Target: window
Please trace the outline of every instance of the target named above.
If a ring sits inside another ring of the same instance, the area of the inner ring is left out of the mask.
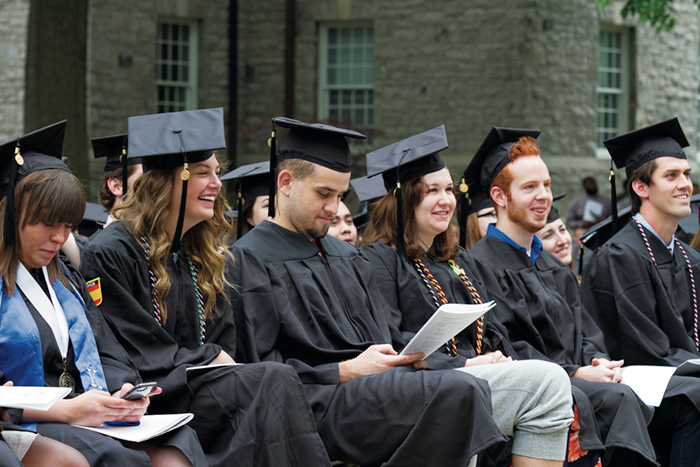
[[[597,147],[604,150],[603,141],[627,131],[629,104],[629,49],[628,45],[629,39],[628,31],[618,28],[601,27],[599,38],[597,89],[598,104],[597,109]]]
[[[177,21],[158,22],[156,44],[156,87],[157,113],[196,109],[197,103],[197,27],[196,23]]]
[[[370,126],[374,123],[373,104],[374,43],[373,26],[365,24],[354,23],[339,25],[322,25],[320,32],[319,83],[318,114],[320,119],[325,119],[342,126]]]
[[[697,160],[700,160],[700,85],[697,94],[697,108],[696,127],[697,125],[696,132],[696,152],[697,152],[696,156]],[[699,64],[700,62],[700,50],[699,52]]]

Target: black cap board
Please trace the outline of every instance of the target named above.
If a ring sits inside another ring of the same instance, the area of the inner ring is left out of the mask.
[[[226,174],[221,177],[221,181],[236,180],[237,213],[240,213],[245,202],[244,198],[254,199],[260,196],[265,196],[269,195],[269,173],[270,161],[265,161],[251,164],[243,165]],[[243,220],[237,223],[237,238],[240,238],[242,234]]]
[[[370,179],[377,175],[382,174],[385,187],[389,192],[399,182],[404,182],[440,170],[446,166],[439,156],[439,152],[448,148],[448,144],[444,125],[439,126],[371,152],[366,155],[367,175]]]
[[[187,164],[204,161],[213,155],[213,151],[225,148],[223,108],[214,108],[128,117],[128,158],[142,158],[144,172],[149,170],[170,168],[184,165],[181,174],[183,183],[180,208],[175,232],[171,248],[171,252],[176,252],[179,247],[186,201],[188,180],[190,176]]]
[[[240,182],[240,188],[235,188],[244,196],[249,197],[266,196],[269,192],[268,186],[269,172],[269,161],[265,161],[256,163],[243,165],[226,174],[221,177],[221,181],[234,180]]]
[[[0,145],[0,199],[7,197],[4,224],[4,242],[13,244],[16,240],[14,235],[15,211],[9,207],[14,207],[14,191],[16,184],[28,175],[38,170],[59,169],[70,172],[70,170],[62,160],[63,143],[67,121],[63,120],[29,133],[16,140],[12,140]]]
[[[547,220],[547,224],[551,223],[559,219],[560,219],[560,217],[558,209],[552,204],[552,205],[548,214]],[[560,200],[566,196],[566,193],[558,195],[554,196],[553,197],[553,202],[559,201]]]
[[[496,177],[510,161],[508,154],[511,148],[521,137],[528,136],[537,139],[541,132],[540,130],[530,129],[496,127],[492,127],[466,169],[464,173],[464,178],[469,187],[478,182],[487,194],[491,184]]]
[[[143,158],[144,171],[153,169],[174,167],[186,163],[200,162],[209,158],[215,150],[226,148],[223,112],[223,108],[214,108],[128,117],[128,146],[127,155],[128,159]]]
[[[460,234],[460,245],[464,246],[466,242],[466,224],[468,214],[490,206],[490,186],[496,177],[510,161],[508,155],[511,148],[521,137],[527,136],[537,139],[541,132],[540,130],[502,127],[492,127],[463,173],[459,189],[462,194],[461,204],[466,205],[468,209],[461,209],[459,218]]]
[[[387,191],[384,185],[383,179],[379,177],[368,178],[367,176],[350,179],[350,184],[357,197],[360,202],[370,201],[374,199],[380,198],[385,195]]]
[[[397,214],[397,253],[402,257],[406,255],[403,232],[403,210],[401,188],[401,183],[441,170],[446,166],[439,155],[440,151],[448,148],[448,144],[444,125],[439,126],[371,152],[366,155],[367,176],[371,179],[377,175],[382,174],[386,190],[393,193],[396,198]]]
[[[689,145],[678,120],[676,117],[603,141],[617,168],[626,168],[627,179],[631,177],[632,172],[645,163],[660,157],[672,157],[686,159],[683,149]]]
[[[120,134],[96,138],[91,139],[95,159],[105,158],[104,173],[111,172],[122,167],[122,155],[126,153],[128,138],[127,133]],[[141,164],[141,158],[127,158],[127,165]]]
[[[338,128],[330,125],[318,123],[308,123],[285,117],[276,117],[272,119],[273,128],[270,140],[269,210],[269,216],[274,218],[275,210],[276,170],[278,163],[288,159],[302,159],[325,167],[338,172],[347,173],[351,171],[352,158],[346,137],[357,139],[365,139],[366,135],[353,130]],[[278,149],[276,143],[276,126],[290,129]]]

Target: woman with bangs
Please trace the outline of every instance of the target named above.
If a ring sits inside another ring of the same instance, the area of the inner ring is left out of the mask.
[[[204,455],[195,434],[188,428],[181,428],[155,440],[138,444],[123,442],[73,425],[96,427],[104,422],[135,423],[141,419],[151,401],[148,396],[135,401],[120,399],[121,395],[141,381],[139,373],[104,321],[90,297],[82,277],[68,261],[58,255],[73,226],[80,222],[85,205],[84,191],[80,183],[61,160],[60,155],[65,125],[63,121],[24,136],[0,147],[0,165],[3,170],[0,179],[0,213],[5,224],[0,236],[0,267],[2,295],[0,299],[0,374],[15,386],[68,387],[71,391],[68,397],[57,402],[47,411],[8,409],[9,422],[65,444],[42,458],[39,465],[102,465],[106,466],[141,465],[164,465],[185,466],[205,464]],[[33,458],[30,448],[23,461],[30,465]],[[161,389],[155,388],[151,394],[158,394]]]
[[[227,299],[227,290],[232,287],[225,277],[226,262],[234,261],[226,245],[232,226],[224,214],[229,208],[221,191],[220,164],[214,151],[225,147],[222,109],[206,109],[129,118],[128,157],[143,157],[144,171],[127,197],[114,211],[115,221],[93,240],[84,253],[81,271],[99,292],[98,303],[105,318],[146,379],[157,382],[164,392],[150,405],[150,413],[192,412],[196,415],[189,425],[196,430],[210,465],[330,465],[329,460],[318,434],[301,384],[291,367],[274,363],[239,365],[233,360],[236,334],[232,308]]]

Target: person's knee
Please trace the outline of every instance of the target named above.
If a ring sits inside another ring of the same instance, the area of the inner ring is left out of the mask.
[[[530,384],[533,385],[533,392],[537,392],[541,393],[541,398],[545,398],[549,400],[558,400],[563,405],[570,407],[573,403],[571,392],[570,378],[561,366],[550,362],[537,360],[528,360],[524,361],[518,361],[515,367],[522,375],[522,385]]]
[[[89,463],[81,453],[72,447],[58,441],[42,436],[38,436],[31,445],[27,453],[22,460],[24,467],[42,467],[48,465],[55,467],[89,467]]]

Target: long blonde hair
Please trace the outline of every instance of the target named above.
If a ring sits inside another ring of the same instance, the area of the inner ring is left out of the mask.
[[[180,172],[182,166],[164,169],[155,169],[148,171],[137,180],[133,189],[119,205],[115,206],[113,215],[117,220],[130,221],[127,228],[132,236],[144,249],[144,237],[150,246],[149,267],[157,279],[155,288],[160,299],[161,315],[164,323],[167,318],[167,312],[165,299],[172,285],[171,280],[167,273],[167,264],[171,255],[170,251],[172,240],[165,228],[167,218],[170,212],[170,202],[173,185],[174,175]],[[185,254],[196,264],[198,271],[198,285],[205,299],[204,318],[211,318],[218,294],[227,297],[227,287],[232,287],[225,277],[225,268],[227,256],[233,262],[233,258],[225,244],[233,231],[233,226],[224,214],[230,207],[221,191],[215,199],[213,217],[197,224],[187,231],[181,241]]]
[[[9,244],[5,242],[3,229],[0,229],[0,273],[3,279],[3,292],[8,296],[14,294],[16,289],[16,274],[20,256],[22,238],[19,234],[20,221],[23,227],[43,222],[50,225],[56,223],[77,226],[81,221],[85,206],[85,197],[84,190],[78,179],[68,171],[60,169],[45,169],[32,172],[16,184],[14,197],[15,221],[14,225],[16,242]],[[56,254],[47,265],[47,270],[51,283],[60,280],[69,288],[68,279],[61,269],[60,260]],[[0,219],[4,219],[7,197],[0,200]],[[23,217],[21,213],[26,209]]]

